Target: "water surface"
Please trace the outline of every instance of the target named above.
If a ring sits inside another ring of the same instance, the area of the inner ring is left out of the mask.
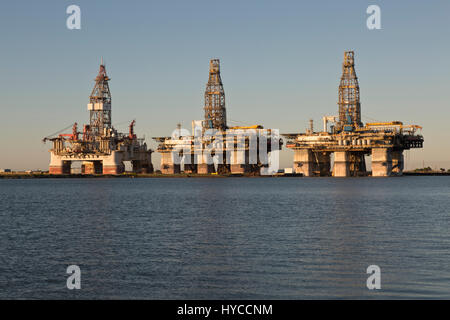
[[[402,177],[398,178],[237,178],[67,179],[0,180],[0,298],[67,299],[79,298],[170,299],[273,299],[374,298],[450,298],[450,209],[450,177]],[[81,267],[81,290],[67,290],[66,285],[66,267],[72,263]],[[373,263],[381,267],[381,290],[373,291],[366,288],[366,268]]]

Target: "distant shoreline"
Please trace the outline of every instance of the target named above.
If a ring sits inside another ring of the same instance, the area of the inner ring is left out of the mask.
[[[438,171],[424,172],[421,171],[417,172],[411,171],[410,171],[403,172],[403,175],[408,176],[450,176],[450,172],[442,172]]]
[[[299,174],[286,174],[266,175],[262,176],[258,175],[232,174],[225,175],[211,174],[186,174],[182,173],[178,174],[161,174],[157,173],[151,174],[146,174],[126,173],[118,175],[107,175],[81,174],[59,175],[55,175],[47,173],[0,173],[0,179],[43,179],[54,178],[61,179],[68,178],[66,179],[77,178],[105,178],[103,179],[112,178],[237,178],[241,177],[256,178],[271,178],[300,177],[303,175]],[[436,171],[428,172],[421,172],[407,171],[403,172],[403,176],[450,176],[450,172],[440,172]]]
[[[57,175],[45,173],[0,173],[0,179],[42,179],[55,178],[60,179],[69,178],[67,179],[76,178],[105,178],[103,179],[112,178],[226,178],[249,177],[253,178],[276,177],[301,177],[301,175],[296,175],[292,174],[288,175],[281,175],[259,176],[254,175],[232,174],[227,175],[209,174],[182,174],[184,173],[176,174],[143,174],[127,173],[116,175],[90,174],[59,174]]]

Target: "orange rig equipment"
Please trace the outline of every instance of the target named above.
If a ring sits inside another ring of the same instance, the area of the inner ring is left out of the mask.
[[[129,126],[129,139],[131,140],[136,139],[137,136],[136,135],[134,132],[134,127],[136,122],[134,119]]]
[[[79,133],[77,129],[77,123],[75,122],[72,128],[72,134],[59,134],[60,137],[69,137],[69,140],[77,141],[78,139],[78,135]]]
[[[82,140],[85,141],[90,141],[92,137],[91,133],[91,129],[90,125],[84,125],[83,131],[83,135]]]

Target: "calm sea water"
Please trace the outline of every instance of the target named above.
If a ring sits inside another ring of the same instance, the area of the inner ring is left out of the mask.
[[[206,179],[199,178],[131,179],[64,179],[0,180],[0,298],[75,299],[81,298],[170,299],[290,299],[355,298],[450,298],[450,177],[403,177],[399,178],[364,178],[344,179],[322,178],[254,178]],[[72,263],[81,267],[81,290],[67,290],[66,285],[66,267]],[[381,290],[368,290],[366,286],[366,268],[373,263],[381,267]]]

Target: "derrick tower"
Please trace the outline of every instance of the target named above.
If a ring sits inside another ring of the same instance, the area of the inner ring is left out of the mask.
[[[360,96],[360,90],[354,66],[354,51],[348,51],[344,53],[343,71],[339,87],[339,120],[337,124],[337,129],[339,130],[352,131],[354,128],[363,126],[361,119]]]
[[[88,109],[90,112],[90,128],[94,136],[106,134],[106,129],[111,129],[111,95],[108,83],[110,79],[107,75],[105,66],[102,59],[98,74],[95,80],[95,85],[91,93],[90,98],[90,102],[88,105]]]
[[[206,86],[205,95],[205,107],[204,105],[205,119],[204,128],[209,129],[226,130],[227,126],[226,121],[225,96],[224,90],[220,74],[220,63],[219,59],[210,59],[209,79]]]

